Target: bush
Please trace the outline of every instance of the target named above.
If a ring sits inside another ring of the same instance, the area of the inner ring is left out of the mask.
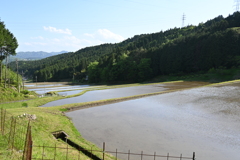
[[[23,90],[22,92],[21,90],[21,93],[26,95],[30,93],[31,92],[27,90]]]

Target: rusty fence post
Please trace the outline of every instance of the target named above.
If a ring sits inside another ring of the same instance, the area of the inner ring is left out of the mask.
[[[30,121],[29,119],[27,130],[26,136],[24,149],[23,156],[23,160],[31,160],[32,154],[32,141],[31,130]]]
[[[103,142],[103,160],[105,159],[105,142]]]
[[[195,160],[195,152],[193,152],[193,156],[192,160]]]

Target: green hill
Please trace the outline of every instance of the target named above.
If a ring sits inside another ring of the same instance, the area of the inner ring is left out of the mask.
[[[77,51],[54,56],[37,61],[27,62],[19,62],[19,68],[30,78],[38,76],[38,81],[58,81],[64,79],[73,79],[79,81],[83,80],[88,75],[88,82],[106,82],[110,83],[117,82],[140,82],[148,80],[158,76],[175,75],[181,75],[206,72],[210,70],[238,68],[240,63],[240,36],[239,32],[240,22],[240,13],[236,12],[226,18],[219,16],[205,23],[201,23],[197,26],[190,25],[183,28],[175,28],[165,31],[161,31],[157,33],[137,35],[120,43],[114,44],[104,44],[96,46],[84,48]],[[14,64],[10,65],[14,68]]]

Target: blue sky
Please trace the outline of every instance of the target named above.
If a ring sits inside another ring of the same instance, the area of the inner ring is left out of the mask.
[[[153,33],[166,30],[172,28],[182,26],[182,17],[184,13],[186,17],[185,25],[191,24],[196,25],[200,23],[214,18],[220,15],[226,17],[236,11],[235,0],[202,0],[198,1],[194,0],[111,0],[1,0],[0,19],[5,22],[6,27],[14,34],[18,41],[19,45],[17,52],[22,51],[45,51],[49,52],[54,51],[75,51],[88,46],[92,46],[104,43],[116,43],[140,34]]]

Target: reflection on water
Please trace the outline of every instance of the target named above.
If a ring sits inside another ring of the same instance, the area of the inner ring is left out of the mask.
[[[64,99],[59,100],[48,103],[40,107],[48,107],[61,105],[73,103],[77,103],[95,101],[107,99],[117,98],[143,94],[158,92],[159,92],[172,89],[177,89],[193,87],[198,86],[206,85],[206,83],[198,82],[179,82],[175,83],[155,84],[141,86],[127,87],[123,88],[119,88],[100,90],[90,91],[81,96]]]
[[[240,102],[239,98],[240,92],[239,87],[227,86],[225,87],[207,87],[175,92],[133,100],[91,108],[66,113],[67,116],[71,117],[76,127],[84,138],[102,147],[102,142],[106,142],[106,150],[110,150],[115,151],[116,147],[120,151],[128,152],[129,148],[133,152],[140,153],[142,152],[152,154],[156,151],[159,154],[167,155],[165,154],[178,155],[183,153],[183,156],[192,156],[192,152],[196,152],[197,159],[214,160],[239,159],[240,141],[239,135],[240,133]],[[119,158],[127,159],[126,155]]]
[[[89,87],[89,85],[75,85],[73,86],[56,87],[50,87],[34,88],[29,89],[27,90],[34,91],[38,94],[43,94],[47,92],[57,91],[72,90],[78,90],[82,89],[86,87]],[[78,93],[81,91],[70,92],[72,91],[66,91],[65,93],[68,95],[72,95],[74,93]],[[41,85],[43,86],[47,86],[48,85]],[[50,85],[48,86],[53,86],[54,85]],[[60,84],[55,84],[58,85]]]
[[[72,91],[68,91],[62,92],[58,92],[59,95],[62,95],[67,96],[77,94],[81,92],[83,90],[76,90]]]
[[[162,87],[162,84],[157,84],[159,85],[154,85],[140,86],[132,87],[120,88],[110,89],[100,90],[90,91],[81,96],[64,99],[59,100],[51,102],[48,103],[40,107],[48,107],[62,105],[66,104],[75,103],[85,102],[101,100],[115,98],[131,96],[135,95],[142,94],[157,92],[166,90],[166,88]]]

